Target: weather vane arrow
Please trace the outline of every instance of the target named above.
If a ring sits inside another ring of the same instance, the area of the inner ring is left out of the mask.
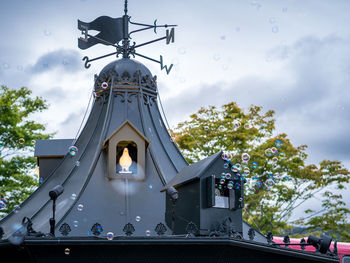
[[[157,20],[154,21],[153,25],[131,22],[130,19],[131,17],[127,15],[127,0],[125,0],[123,17],[117,18],[113,18],[106,16],[99,17],[89,23],[78,20],[78,29],[81,30],[83,37],[78,38],[78,47],[81,49],[87,49],[97,44],[102,44],[115,47],[116,51],[96,58],[90,59],[86,56],[83,59],[85,68],[90,68],[90,62],[107,57],[115,54],[118,57],[121,53],[124,58],[129,58],[131,54],[134,58],[136,55],[160,64],[161,70],[165,69],[166,73],[169,74],[173,66],[173,63],[168,66],[163,64],[163,58],[161,55],[159,60],[154,59],[138,53],[136,51],[137,48],[162,40],[166,40],[166,44],[174,43],[175,39],[175,27],[178,25],[157,25]],[[137,45],[134,41],[132,46],[130,44],[131,34],[150,29],[153,29],[157,35],[157,28],[166,28],[166,35],[162,37]],[[139,29],[129,32],[129,23],[134,25],[144,27]],[[100,32],[94,36],[89,34],[89,30],[95,30]],[[118,43],[122,40],[121,44]]]

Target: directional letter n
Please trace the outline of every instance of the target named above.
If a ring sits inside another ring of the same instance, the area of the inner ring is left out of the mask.
[[[170,32],[169,34],[169,29],[166,30],[166,44],[169,44],[171,40],[172,43],[174,43],[174,28],[171,28]]]

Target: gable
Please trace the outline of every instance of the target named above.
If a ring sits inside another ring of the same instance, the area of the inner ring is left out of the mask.
[[[126,121],[122,124],[103,142],[103,148],[107,147],[110,141],[114,139],[117,136],[121,138],[126,138],[129,140],[135,140],[139,141],[140,139],[146,142],[146,149],[150,143],[147,138],[143,135],[143,133],[138,130],[133,124],[128,121]]]

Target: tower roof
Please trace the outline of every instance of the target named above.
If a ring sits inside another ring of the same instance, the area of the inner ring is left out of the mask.
[[[150,90],[153,92],[157,90],[156,80],[156,76],[153,77],[149,69],[141,63],[137,61],[127,58],[123,58],[114,61],[105,66],[98,75],[95,75],[95,91],[99,92],[111,86],[123,87],[125,85],[145,88]]]
[[[110,63],[103,68],[99,74],[99,76],[100,76],[104,74],[110,75],[109,74],[114,71],[121,75],[125,72],[129,73],[132,76],[135,72],[139,71],[141,72],[141,76],[147,76],[152,77],[152,75],[150,71],[146,66],[139,62],[135,60],[127,58],[123,58],[114,61]]]

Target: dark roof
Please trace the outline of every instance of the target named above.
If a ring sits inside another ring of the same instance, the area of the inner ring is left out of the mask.
[[[61,157],[66,155],[68,151],[69,146],[71,146],[73,141],[73,139],[51,139],[49,140],[37,140],[35,144],[35,149],[34,156],[37,157]]]
[[[219,152],[208,157],[202,160],[190,165],[185,167],[161,190],[164,191],[167,187],[172,186],[176,187],[186,182],[191,181],[197,178],[200,178],[204,171],[206,171],[212,164],[218,158],[222,155],[222,151]]]
[[[164,222],[165,206],[165,194],[159,191],[188,164],[173,141],[162,118],[157,102],[157,93],[147,88],[147,80],[141,80],[128,84],[130,80],[123,80],[123,76],[118,76],[124,84],[113,84],[113,90],[107,89],[96,96],[89,116],[83,129],[74,144],[79,150],[73,157],[66,154],[73,140],[56,140],[38,141],[35,152],[36,156],[64,155],[65,157],[46,180],[20,205],[20,209],[12,212],[0,221],[0,225],[4,231],[4,238],[9,237],[14,231],[11,227],[16,223],[21,222],[24,216],[31,218],[34,230],[45,232],[49,229],[49,217],[52,213],[52,202],[50,202],[48,193],[59,183],[64,187],[64,191],[57,200],[56,207],[56,236],[62,236],[59,230],[64,223],[69,224],[71,229],[70,236],[86,236],[88,232],[97,223],[101,224],[106,234],[109,230],[117,234],[121,231],[120,227],[129,222],[134,223],[137,216],[143,219],[137,223],[134,235],[146,235],[146,230],[154,230],[153,224]],[[131,191],[126,194],[124,180],[106,180],[106,169],[108,161],[107,152],[102,149],[103,142],[113,134],[125,121],[130,122],[150,143],[145,153],[145,181],[128,181]],[[123,58],[113,65],[123,68],[127,68],[131,65],[143,65]],[[77,209],[80,203],[84,207],[82,212]],[[73,227],[75,220],[79,221],[79,227]],[[108,95],[113,91],[112,97]],[[146,73],[147,69],[143,68]]]
[[[114,61],[105,66],[101,71],[99,75],[106,74],[108,74],[113,70],[118,73],[121,74],[125,72],[128,72],[131,76],[137,71],[141,71],[141,75],[146,76],[144,75],[149,75],[149,77],[153,77],[150,71],[146,66],[139,62],[128,58],[123,58]]]

